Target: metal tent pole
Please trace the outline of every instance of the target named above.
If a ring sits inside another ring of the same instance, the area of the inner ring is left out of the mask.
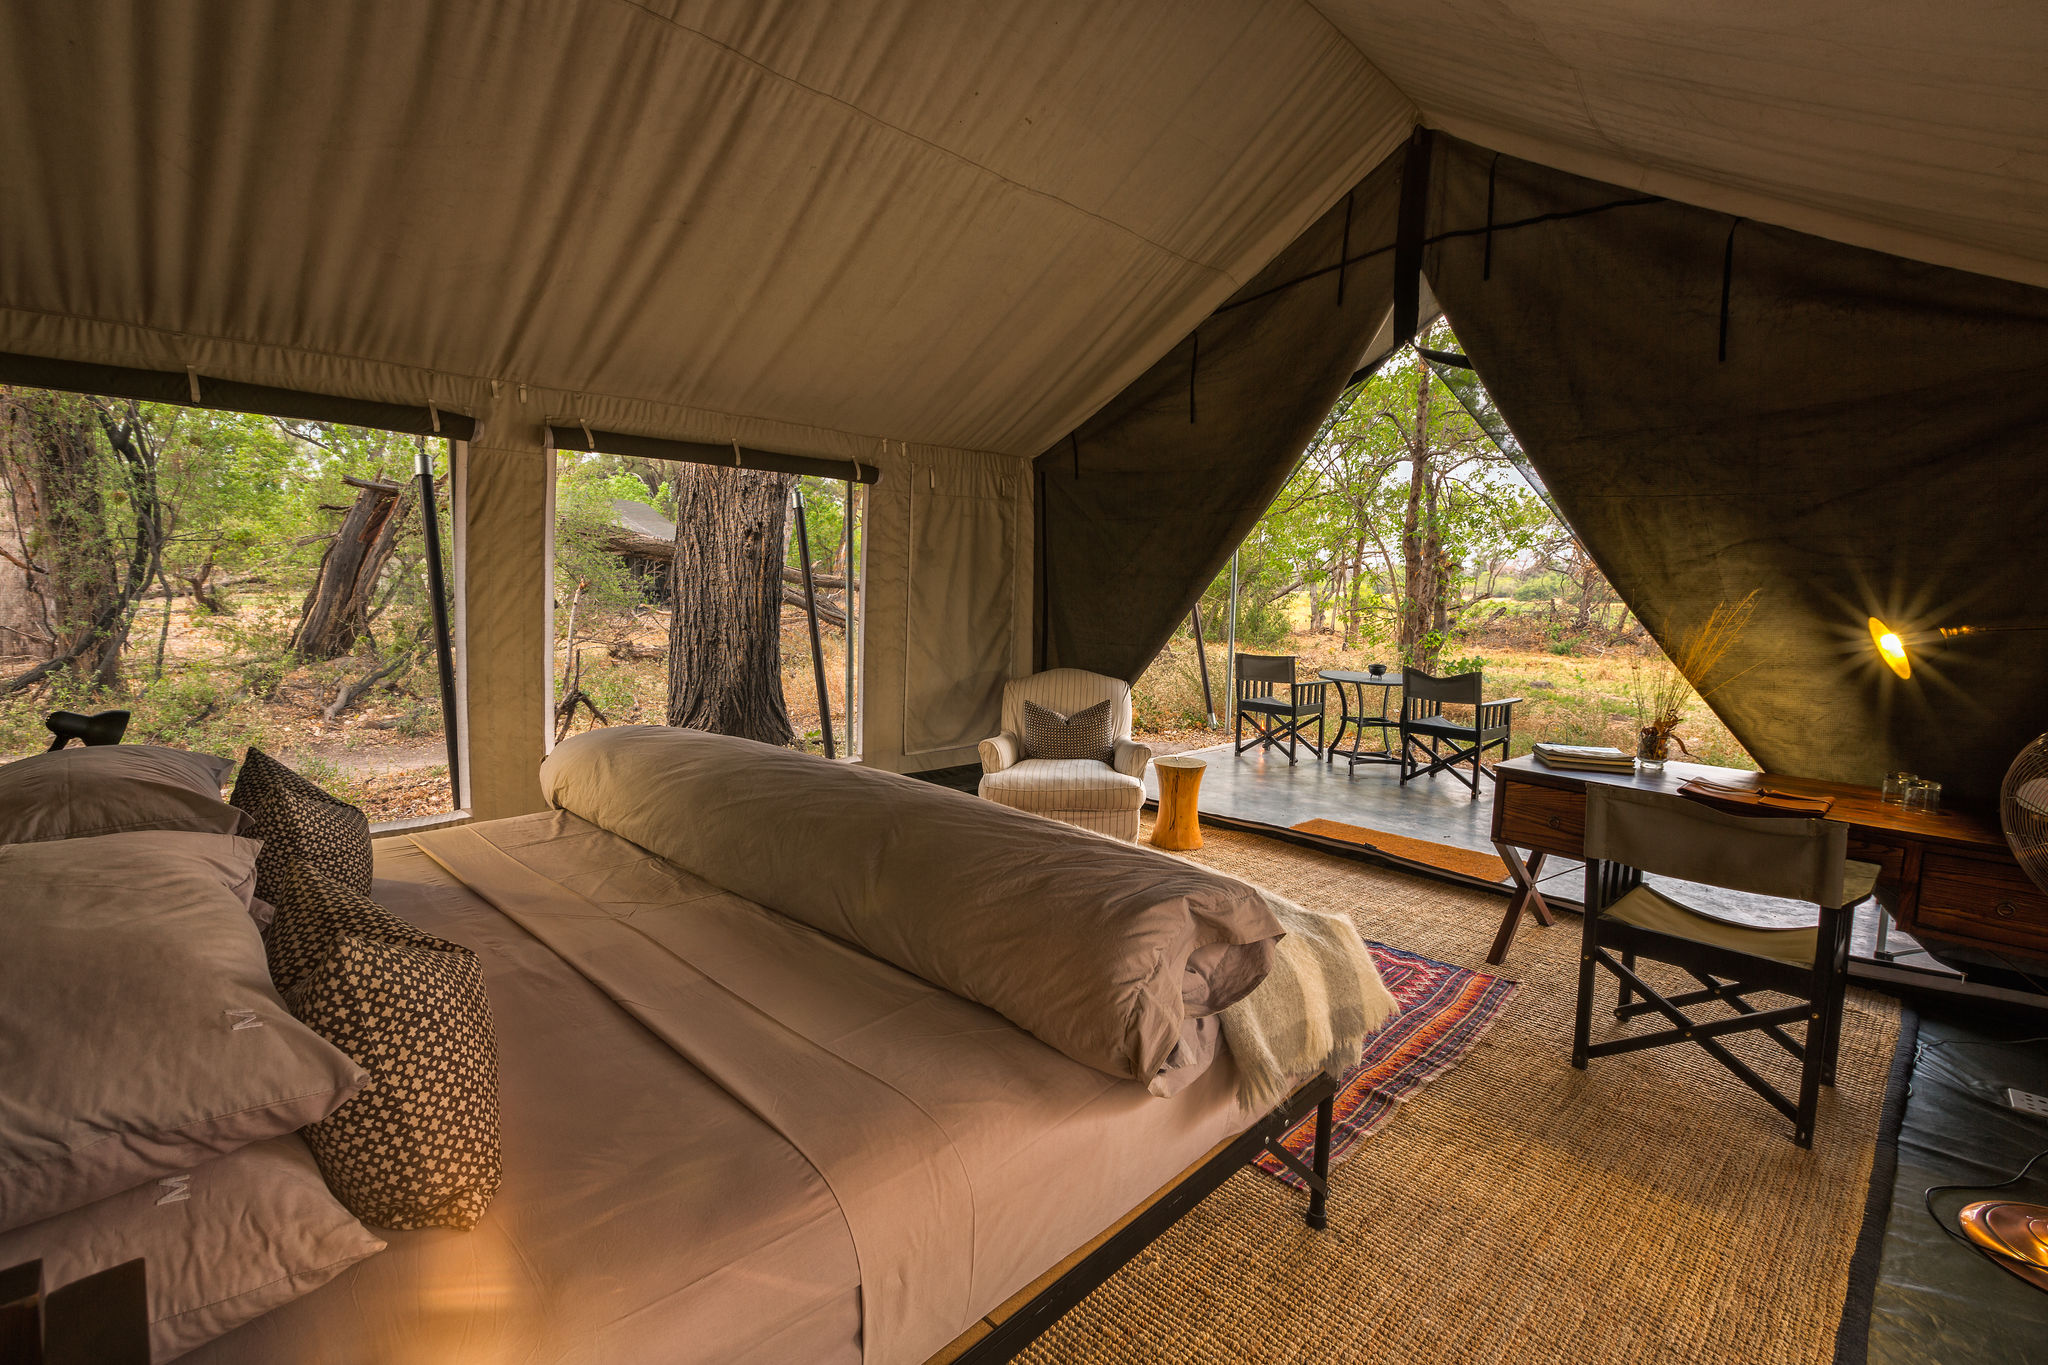
[[[425,435],[419,437],[416,467],[425,541],[426,565],[437,656],[442,714],[452,808],[462,807],[459,755],[458,711],[434,483],[433,463]]]
[[[858,752],[860,731],[856,717],[857,663],[855,644],[855,611],[857,595],[857,556],[855,548],[856,482],[848,479],[845,489],[844,514],[842,535],[844,548],[844,620],[843,636],[845,651],[845,736],[847,752],[850,758]]]
[[[1214,703],[1210,675],[1200,621],[1199,602],[1191,609],[1191,627],[1196,650],[1208,721],[1212,730],[1217,724],[1217,715]]]
[[[796,526],[816,686],[824,751],[828,760],[836,757],[817,610],[805,505],[802,492],[799,488],[795,493]]]
[[[1236,672],[1239,578],[1239,552],[1233,549],[1230,567],[1230,584],[1226,680],[1227,684],[1227,702],[1229,710],[1229,723],[1233,728],[1236,723]]]

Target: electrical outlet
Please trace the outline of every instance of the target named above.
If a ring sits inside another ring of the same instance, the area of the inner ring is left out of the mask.
[[[2048,1095],[2036,1094],[2009,1087],[2007,1091],[2008,1103],[2018,1111],[2036,1117],[2048,1118]]]

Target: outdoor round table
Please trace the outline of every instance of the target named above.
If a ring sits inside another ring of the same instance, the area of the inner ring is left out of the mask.
[[[1185,851],[1201,848],[1203,843],[1197,813],[1200,780],[1207,762],[1199,758],[1176,755],[1153,759],[1153,766],[1158,777],[1159,792],[1157,816],[1150,841],[1157,847],[1173,851]]]
[[[1339,670],[1324,670],[1318,673],[1319,678],[1338,684],[1341,714],[1335,737],[1325,752],[1325,761],[1332,761],[1339,755],[1345,756],[1350,764],[1371,763],[1399,764],[1400,752],[1389,742],[1388,731],[1399,728],[1399,717],[1388,714],[1392,689],[1402,686],[1402,674],[1396,670],[1377,675],[1366,672]],[[1377,751],[1360,748],[1367,727],[1378,728],[1382,745]],[[1378,713],[1373,715],[1366,703],[1366,687],[1380,688]],[[1347,726],[1354,727],[1351,749],[1339,749]]]

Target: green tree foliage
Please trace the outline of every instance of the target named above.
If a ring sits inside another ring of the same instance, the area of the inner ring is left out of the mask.
[[[1247,601],[1255,615],[1271,603],[1306,590],[1312,628],[1340,629],[1346,648],[1386,640],[1405,661],[1433,668],[1478,605],[1508,596],[1520,565],[1556,527],[1547,507],[1514,472],[1512,465],[1412,350],[1404,349],[1341,399],[1240,556],[1252,594],[1240,602],[1240,638],[1246,638]],[[1433,349],[1454,349],[1457,341],[1441,323],[1424,341]]]
[[[555,573],[555,594],[558,605],[566,609],[581,586],[581,607],[595,614],[625,614],[658,591],[658,582],[638,574],[617,548],[622,527],[616,502],[642,503],[667,518],[673,511],[673,489],[657,477],[652,488],[640,467],[649,463],[600,453],[560,452],[557,456]],[[567,616],[558,614],[558,630],[567,631]]]

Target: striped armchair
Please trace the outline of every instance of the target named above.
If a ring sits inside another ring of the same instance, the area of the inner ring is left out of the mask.
[[[1118,679],[1064,667],[1006,683],[1002,706],[1002,733],[981,741],[979,749],[983,770],[978,793],[985,799],[1128,841],[1136,841],[1144,798],[1143,775],[1151,750],[1129,739],[1132,717],[1129,685]],[[1113,743],[1110,762],[1089,758],[1028,757],[1025,748],[1024,704],[1028,701],[1068,717],[1105,700],[1111,705]]]

